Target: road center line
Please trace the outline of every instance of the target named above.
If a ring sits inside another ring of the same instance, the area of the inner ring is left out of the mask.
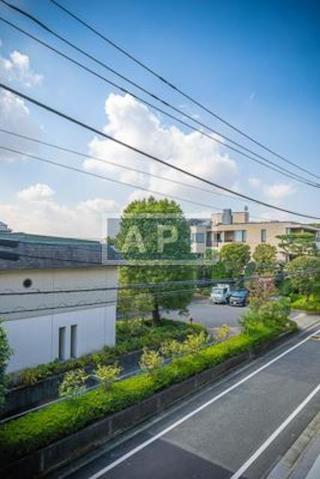
[[[123,462],[145,448],[194,416],[201,411],[228,394],[232,391],[240,386],[244,383],[287,355],[288,354],[301,346],[313,336],[320,333],[320,329],[306,337],[295,345],[291,347],[268,362],[223,391],[206,402],[197,408],[181,418],[149,439],[145,441],[99,471],[88,478],[89,479],[97,479]],[[232,476],[232,479],[241,476]],[[317,391],[313,393],[316,394]],[[320,388],[319,384],[318,388]]]
[[[320,390],[320,383],[304,400],[287,418],[269,437],[257,450],[231,477],[230,479],[240,479],[241,477],[247,470],[259,457],[270,445],[278,436],[295,418]]]

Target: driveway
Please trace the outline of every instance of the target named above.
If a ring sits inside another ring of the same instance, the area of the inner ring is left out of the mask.
[[[188,307],[194,323],[200,323],[206,326],[210,330],[218,327],[224,324],[226,324],[233,328],[239,328],[239,320],[242,314],[244,314],[248,307],[232,307],[228,305],[219,305],[210,303],[208,299],[196,299]],[[176,312],[171,312],[168,318],[188,321],[190,317],[178,315]]]

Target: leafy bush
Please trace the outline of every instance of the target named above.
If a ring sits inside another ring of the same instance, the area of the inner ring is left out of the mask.
[[[99,380],[102,386],[106,389],[108,389],[111,385],[114,382],[121,372],[121,368],[116,365],[98,365],[95,371],[95,375]]]
[[[290,319],[290,301],[286,299],[282,299],[278,301],[267,301],[258,308],[250,308],[242,317],[240,322],[246,334],[254,335],[258,332],[262,332],[265,329],[271,329],[280,332],[292,327],[293,327],[292,322]]]
[[[158,351],[148,350],[150,349],[145,348],[141,357],[139,364],[141,369],[146,372],[150,374],[153,374],[162,366],[163,362],[163,358]]]
[[[1,454],[6,460],[19,457],[43,447],[92,423],[110,414],[123,409],[148,397],[160,390],[218,364],[231,357],[248,350],[262,342],[277,335],[279,330],[264,325],[263,330],[259,331],[255,330],[255,335],[242,334],[230,338],[226,341],[201,349],[197,353],[175,358],[171,363],[155,371],[154,374],[143,373],[137,376],[118,381],[110,389],[106,390],[99,388],[74,398],[72,402],[65,401],[51,405],[4,424],[0,428],[0,448]]]
[[[20,372],[18,379],[13,375],[9,376],[9,382],[11,380],[11,385],[31,385],[50,376],[63,373],[78,368],[94,368],[101,364],[106,364],[117,359],[122,355],[134,351],[141,350],[145,347],[157,349],[167,340],[174,339],[178,341],[183,341],[189,334],[197,334],[205,329],[200,324],[188,324],[183,322],[163,319],[158,327],[153,327],[151,320],[133,319],[129,320],[117,321],[116,326],[117,345],[114,347],[105,346],[103,350],[74,359],[70,359],[62,362],[58,360],[31,368],[28,368]]]
[[[183,351],[183,343],[174,339],[172,340],[168,340],[166,341],[162,344],[160,349],[161,353],[164,357],[171,358],[181,354]]]
[[[231,332],[231,330],[230,326],[224,324],[218,328],[217,329],[214,335],[214,337],[215,341],[220,342],[224,341],[227,339]]]
[[[319,313],[320,311],[320,297],[316,295],[312,295],[308,297],[304,296],[301,296],[296,299],[292,301],[291,306],[293,309],[297,309],[306,311],[312,313]]]
[[[1,323],[0,324],[0,408],[4,404],[6,388],[7,382],[5,374],[5,370],[7,365],[8,360],[11,354],[11,350],[9,346],[6,333]]]
[[[197,335],[189,335],[186,339],[183,344],[183,352],[190,353],[194,353],[198,351],[205,346],[207,340],[207,336],[203,333],[205,332],[201,332]]]
[[[62,382],[59,387],[59,397],[68,398],[73,398],[85,392],[85,383],[89,376],[83,369],[75,369],[77,370],[70,371],[66,373]]]

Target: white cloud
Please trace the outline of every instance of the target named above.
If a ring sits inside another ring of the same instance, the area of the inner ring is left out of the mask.
[[[254,188],[258,188],[260,187],[262,182],[261,179],[260,179],[256,177],[249,177],[248,179],[248,183]]]
[[[36,201],[47,200],[53,197],[55,193],[53,189],[49,186],[46,184],[37,183],[37,184],[31,186],[17,193],[17,197],[22,200],[29,201]]]
[[[31,119],[30,112],[24,101],[11,93],[3,90],[0,90],[0,127],[10,131],[15,131],[23,135],[39,137],[41,136],[41,128]],[[18,150],[26,151],[26,143],[28,146],[28,150],[33,152],[35,148],[34,145],[19,138],[2,133],[0,133],[1,142],[4,146]],[[17,154],[0,149],[0,160],[11,161],[18,159],[21,160],[22,156]]]
[[[36,73],[31,69],[29,56],[17,50],[15,50],[10,53],[8,58],[0,56],[0,76],[5,78],[10,81],[17,81],[22,82],[25,86],[30,87],[40,85],[43,79],[43,75]]]
[[[264,186],[264,192],[267,197],[277,200],[282,199],[291,195],[296,191],[293,185],[289,183],[275,183],[273,184]]]
[[[162,125],[158,117],[145,106],[128,95],[120,95],[110,94],[105,103],[105,110],[107,117],[107,123],[103,131],[111,135],[177,166],[219,183],[230,186],[234,184],[237,174],[237,165],[227,154],[222,153],[220,146],[197,132],[186,133],[174,126],[169,127]],[[150,173],[193,184],[199,184],[199,182],[146,158],[111,141],[95,137],[88,146],[91,155],[117,163],[144,170]],[[126,171],[111,165],[101,163],[93,159],[84,161],[84,168],[89,170],[125,181],[135,183],[168,194],[190,197],[190,189],[160,179],[147,177],[135,172]],[[208,202],[208,194],[197,192],[197,200],[205,198]]]
[[[295,193],[296,189],[293,184],[289,183],[282,183],[264,184],[261,178],[255,177],[249,177],[248,182],[251,187],[261,190],[265,196],[271,199],[277,200],[285,198]]]
[[[103,238],[106,234],[106,218],[110,212],[113,214],[119,210],[119,206],[113,199],[96,198],[88,199],[69,206],[59,203],[54,197],[54,191],[49,185],[43,184],[37,184],[29,187],[17,193],[17,200],[12,204],[0,203],[0,216],[1,220],[8,224],[13,230],[34,233],[63,236],[90,238]]]

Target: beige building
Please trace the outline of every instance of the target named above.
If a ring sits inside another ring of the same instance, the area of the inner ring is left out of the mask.
[[[248,210],[240,212],[234,212],[230,209],[226,209],[221,213],[214,213],[209,220],[200,221],[191,225],[191,244],[192,252],[201,256],[205,253],[207,249],[215,249],[219,251],[224,244],[235,242],[245,243],[249,245],[252,254],[258,244],[267,243],[276,246],[278,250],[278,260],[285,260],[278,248],[279,244],[279,240],[276,236],[292,233],[311,232],[315,234],[316,242],[320,242],[320,229],[306,224],[290,221],[268,221],[254,222],[250,221]]]

